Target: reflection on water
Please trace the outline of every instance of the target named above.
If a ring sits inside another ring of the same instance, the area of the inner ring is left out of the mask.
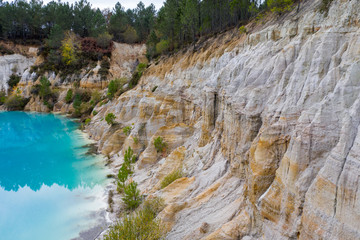
[[[77,124],[61,116],[50,114],[38,114],[19,112],[0,112],[0,227],[1,239],[7,240],[18,239],[26,240],[31,239],[68,239],[78,236],[79,232],[93,226],[101,221],[100,214],[106,207],[104,192],[106,169],[104,169],[102,159],[98,156],[87,155],[88,148],[81,147],[88,143],[81,132],[77,130]]]

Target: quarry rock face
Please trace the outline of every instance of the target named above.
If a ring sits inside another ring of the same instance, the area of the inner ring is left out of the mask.
[[[175,240],[186,239],[247,239],[360,239],[360,30],[360,2],[353,0],[334,0],[327,14],[319,12],[320,0],[302,1],[299,13],[295,11],[247,25],[248,34],[241,34],[237,31],[229,31],[218,36],[198,43],[197,47],[155,60],[145,72],[137,86],[111,101],[99,103],[86,130],[92,138],[98,141],[99,150],[108,157],[115,175],[122,163],[125,150],[130,146],[138,157],[132,179],[138,183],[143,195],[150,197],[158,196],[164,199],[166,207],[159,215],[163,228],[167,230],[167,239]],[[100,90],[106,88],[108,80],[131,76],[138,62],[144,62],[145,45],[115,44],[111,59],[108,79],[104,80],[96,74],[100,67],[100,63],[93,69],[84,70],[79,76],[70,76],[65,80],[53,73],[46,73],[49,80],[60,89],[58,101],[54,105],[54,112],[69,113],[75,109],[65,101],[66,93],[75,79],[80,79],[80,87]],[[28,69],[35,62],[35,58],[15,54],[0,57],[0,90],[7,89],[7,80],[13,72],[21,75],[20,87],[24,96],[29,97],[31,87],[36,81],[37,76]],[[50,111],[39,97],[32,97],[25,109],[31,111]],[[177,170],[182,171],[182,176],[165,187],[161,183],[165,177]],[[166,144],[164,151],[157,151],[153,143],[159,136]],[[114,113],[116,124],[109,126],[104,119],[108,113]],[[125,134],[123,127],[131,128],[129,134]],[[121,197],[114,195],[115,202],[121,202]]]
[[[14,55],[10,55],[0,56],[0,91],[2,90],[7,91],[9,87],[7,83],[9,79],[12,74],[20,75],[32,65],[36,62],[34,57],[26,57],[22,55],[18,54],[12,54]]]
[[[137,87],[102,106],[95,109],[98,113],[87,128],[91,137],[99,141],[100,150],[114,160],[112,164],[116,171],[121,164],[124,151],[130,145],[139,156],[132,179],[137,182],[144,195],[164,197],[166,207],[159,216],[168,232],[166,239],[360,239],[360,99],[360,1],[334,0],[327,15],[318,11],[320,1],[303,1],[299,14],[294,11],[284,16],[282,20],[272,21],[262,28],[247,26],[252,31],[247,35],[231,32],[199,44],[197,51],[190,51],[163,58],[148,68]],[[159,185],[166,175],[179,168],[183,169],[184,175],[163,189]],[[160,135],[168,144],[165,152],[158,153],[154,147],[154,139]],[[110,112],[115,114],[118,125],[116,129],[107,125],[103,118]],[[130,135],[126,135],[120,130],[127,125],[132,127]]]

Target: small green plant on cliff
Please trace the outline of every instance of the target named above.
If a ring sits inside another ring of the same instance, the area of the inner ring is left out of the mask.
[[[117,189],[119,193],[123,192],[125,187],[125,184],[128,178],[133,172],[132,168],[132,164],[135,163],[136,159],[136,157],[133,153],[133,151],[130,146],[125,152],[124,157],[124,161],[120,169],[119,170],[118,174]]]
[[[51,90],[50,88],[51,84],[49,80],[45,77],[41,77],[40,82],[40,84],[39,95],[42,99],[47,101],[51,96]]]
[[[134,137],[132,137],[135,144],[138,144],[139,143],[139,139],[138,138],[133,136]]]
[[[107,98],[108,97],[111,101],[114,98],[115,94],[118,90],[120,87],[120,81],[116,79],[115,80],[111,80],[108,86]]]
[[[132,210],[136,209],[141,203],[142,199],[142,195],[141,197],[140,190],[136,187],[139,185],[135,182],[133,181],[129,183],[124,187],[124,195],[122,198],[122,199],[125,204],[126,205],[127,209]]]
[[[4,91],[0,91],[0,105],[3,105],[5,103],[6,99],[6,93]]]
[[[70,103],[72,102],[73,98],[73,90],[71,89],[70,88],[67,92],[65,99],[65,102],[69,104]]]
[[[115,122],[116,117],[115,116],[113,113],[108,113],[105,118],[105,122],[106,121],[108,125],[113,125]]]
[[[294,2],[293,0],[268,0],[267,3],[268,6],[271,11],[277,13],[277,14],[281,14],[287,11],[290,11]]]
[[[117,191],[120,193],[122,193],[125,187],[125,184],[128,178],[131,174],[132,173],[130,167],[124,164],[120,167],[118,174],[117,187]]]
[[[81,109],[80,109],[82,101],[81,100],[81,95],[77,93],[77,95],[76,93],[73,101],[73,106],[75,110],[73,114],[73,117],[80,117],[81,115]]]
[[[12,74],[9,79],[8,82],[9,87],[14,88],[20,81],[21,77],[15,74]]]
[[[96,90],[91,93],[91,97],[90,104],[94,106],[96,106],[96,104],[100,102],[102,99],[101,93],[98,91]]]
[[[104,240],[122,240],[126,239],[131,240],[139,239],[144,240],[159,240],[164,239],[166,233],[163,229],[163,227],[160,220],[156,218],[157,214],[165,207],[163,199],[159,198],[153,198],[155,199],[146,200],[138,210],[134,212],[124,216],[121,221],[110,227],[109,232],[104,236]]]
[[[105,80],[107,76],[109,73],[110,66],[110,62],[108,57],[104,57],[101,62],[99,71],[98,72],[100,75],[102,80]]]
[[[131,132],[132,128],[131,126],[127,126],[123,128],[123,133],[127,136],[129,136]]]
[[[160,136],[154,139],[154,145],[158,153],[159,152],[164,152],[166,150],[167,144],[161,136]]]
[[[332,0],[322,0],[322,1],[319,8],[320,12],[325,14],[326,15],[327,15],[332,2],[334,1]]]
[[[146,69],[147,68],[147,64],[145,63],[140,63],[136,68],[135,72],[133,73],[132,77],[129,82],[129,88],[131,88],[135,87],[143,74],[143,73]]]
[[[183,173],[181,168],[177,169],[176,169],[170,173],[166,176],[164,178],[161,182],[161,184],[160,182],[161,188],[165,188],[166,187],[176,180],[182,177],[183,177]]]
[[[247,32],[247,30],[245,26],[241,26],[240,28],[239,26],[239,33],[242,34],[246,34]]]
[[[85,125],[86,125],[90,124],[91,120],[92,119],[88,118],[85,120]]]

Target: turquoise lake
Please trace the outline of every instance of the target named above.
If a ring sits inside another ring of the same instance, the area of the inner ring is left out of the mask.
[[[105,224],[105,210],[107,206],[105,188],[108,183],[106,176],[109,170],[104,166],[104,159],[100,156],[86,154],[90,150],[86,146],[90,142],[78,128],[78,124],[60,115],[17,112],[0,112],[0,240],[65,240],[77,238],[92,228],[99,230],[99,224]]]

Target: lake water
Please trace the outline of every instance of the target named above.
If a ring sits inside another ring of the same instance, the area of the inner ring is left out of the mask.
[[[79,234],[92,228],[99,232],[100,224],[105,224],[105,211],[107,207],[105,191],[107,170],[104,166],[104,159],[100,156],[86,154],[88,149],[83,146],[90,143],[84,134],[78,130],[78,124],[60,115],[17,112],[0,112],[0,240],[65,240],[79,238]]]

